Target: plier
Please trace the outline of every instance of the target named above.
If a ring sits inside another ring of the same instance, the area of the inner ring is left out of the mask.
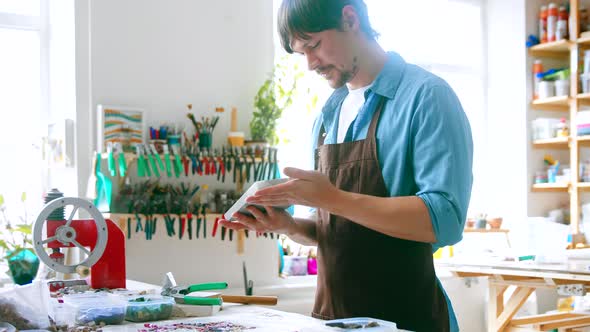
[[[114,145],[115,150],[118,155],[119,173],[121,177],[125,177],[126,175],[127,170],[127,166],[123,149],[121,143],[117,142]]]
[[[176,303],[198,305],[221,305],[223,301],[221,297],[215,297],[211,298],[207,297],[190,296],[189,294],[194,292],[211,290],[226,289],[228,285],[226,282],[219,282],[196,284],[190,285],[185,287],[177,285],[173,276],[172,273],[168,272],[165,279],[164,285],[162,289],[161,295],[166,296],[170,296],[174,298]]]

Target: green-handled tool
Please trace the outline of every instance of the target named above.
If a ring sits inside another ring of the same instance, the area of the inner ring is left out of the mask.
[[[175,165],[174,169],[176,178],[178,178],[182,172],[183,168],[182,160],[180,152],[180,147],[177,145],[171,145],[172,151],[174,155],[175,159]]]
[[[160,178],[160,175],[159,171],[154,154],[150,149],[150,145],[146,146],[146,150],[148,154],[148,159],[149,157],[151,167],[154,172],[154,175],[158,178]]]
[[[222,301],[221,297],[206,297],[190,296],[189,294],[194,292],[203,291],[223,289],[227,289],[227,283],[223,282],[219,282],[196,284],[191,285],[187,287],[178,286],[171,272],[167,272],[162,289],[161,295],[166,296],[170,296],[175,299],[176,303],[198,305],[221,305],[223,301]]]
[[[163,170],[165,169],[161,158],[154,144],[150,144],[150,147],[155,160],[156,160],[160,169]]]
[[[145,160],[144,156],[142,152],[142,148],[140,144],[135,144],[137,159],[137,176],[140,177],[145,177],[146,175],[145,164]]]
[[[163,149],[165,160],[166,172],[168,177],[172,177],[172,166],[171,162],[170,153],[168,146],[169,145],[163,145]]]
[[[121,143],[117,142],[114,146],[118,156],[119,174],[121,177],[125,177],[126,175],[127,170],[127,166],[125,157],[123,149]]]
[[[108,168],[109,172],[112,177],[115,177],[116,175],[115,161],[113,151],[113,143],[108,141],[107,146],[108,164]]]

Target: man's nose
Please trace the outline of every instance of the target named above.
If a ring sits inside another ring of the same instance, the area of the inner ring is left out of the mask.
[[[307,53],[306,56],[308,64],[308,70],[310,70],[310,71],[314,70],[319,66],[318,61],[317,57],[316,57],[310,53]]]

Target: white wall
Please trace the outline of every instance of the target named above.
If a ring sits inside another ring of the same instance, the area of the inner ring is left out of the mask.
[[[273,17],[272,1],[138,0],[81,0],[76,2],[76,71],[79,186],[79,195],[84,196],[95,142],[96,104],[137,106],[146,109],[147,126],[165,123],[191,123],[186,119],[186,104],[192,103],[197,117],[214,115],[214,107],[221,106],[227,109],[215,131],[214,144],[224,141],[229,127],[229,111],[232,106],[238,107],[240,129],[247,132],[255,93],[273,67]],[[128,277],[160,284],[164,272],[173,270],[179,283],[219,280],[230,282],[230,287],[242,287],[241,261],[247,261],[249,277],[258,285],[278,282],[277,253],[276,241],[248,239],[245,255],[239,258],[235,252],[235,244],[212,239],[191,241],[166,238],[162,223],[152,242],[135,237],[127,243]]]
[[[488,154],[487,163],[489,177],[486,184],[491,210],[501,212],[509,227],[524,223],[526,219],[527,193],[527,151],[528,147],[526,127],[527,127],[526,111],[527,103],[525,75],[526,66],[525,33],[525,0],[496,0],[487,2],[488,45],[487,50],[488,76],[487,109]]]

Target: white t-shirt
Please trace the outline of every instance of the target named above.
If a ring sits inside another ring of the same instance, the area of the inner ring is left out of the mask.
[[[357,89],[351,90],[349,88],[349,92],[343,102],[340,113],[338,127],[337,143],[342,143],[351,124],[356,117],[359,111],[365,102],[365,97],[364,95],[369,86],[365,86]]]
[[[370,86],[367,86],[352,90],[349,89],[349,93],[342,103],[342,105],[339,118],[338,129],[337,143],[342,143],[346,136],[347,131],[351,124],[354,120],[365,101],[364,93],[368,88]],[[316,209],[311,209],[310,209],[302,213],[299,217],[317,221],[317,216]]]

